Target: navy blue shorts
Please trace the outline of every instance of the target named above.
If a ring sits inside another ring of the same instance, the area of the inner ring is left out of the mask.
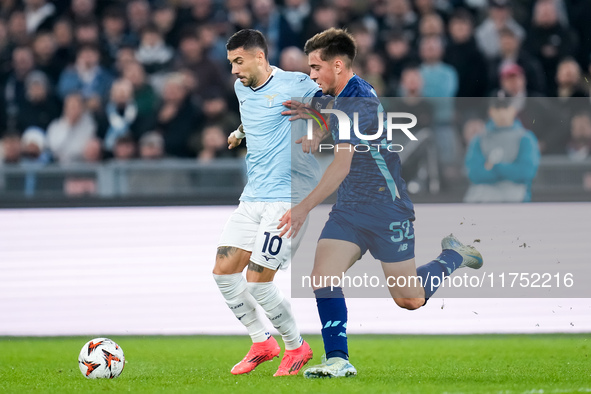
[[[364,205],[360,204],[353,207],[345,206],[334,206],[321,234],[319,239],[334,239],[348,241],[360,246],[362,257],[368,249],[373,257],[383,262],[399,262],[414,258],[415,241],[413,224],[414,215],[404,215],[390,206],[384,205]]]

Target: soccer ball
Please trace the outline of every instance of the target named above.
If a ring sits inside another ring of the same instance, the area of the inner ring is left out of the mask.
[[[125,363],[124,353],[120,346],[113,341],[107,338],[95,338],[88,342],[83,346],[78,358],[80,371],[85,377],[90,379],[105,378],[116,378],[122,373]]]

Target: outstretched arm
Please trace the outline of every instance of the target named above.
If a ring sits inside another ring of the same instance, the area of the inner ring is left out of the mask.
[[[334,193],[349,173],[354,151],[352,145],[345,143],[341,143],[335,146],[335,155],[332,163],[328,167],[317,186],[312,191],[305,199],[283,215],[277,228],[279,229],[283,228],[280,237],[289,232],[288,238],[295,237],[304,223],[309,212],[333,193]]]
[[[319,147],[320,142],[328,136],[330,132],[327,123],[326,125],[323,118],[322,122],[318,121],[318,112],[313,110],[310,105],[299,102],[295,100],[287,100],[282,104],[289,109],[282,112],[282,115],[286,116],[290,116],[290,122],[299,119],[312,119],[317,120],[312,122],[312,139],[310,139],[306,136],[302,137],[295,141],[297,144],[301,144],[304,153],[310,153],[317,152]],[[332,98],[323,98],[321,102],[323,108],[332,108],[334,102],[333,102]],[[315,112],[317,117],[312,116]]]

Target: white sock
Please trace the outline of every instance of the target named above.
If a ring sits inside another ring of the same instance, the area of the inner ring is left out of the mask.
[[[268,339],[270,335],[262,321],[256,309],[257,303],[253,297],[247,290],[247,283],[241,273],[226,275],[220,275],[212,274],[228,306],[238,319],[246,328],[253,342],[262,342]]]
[[[266,315],[274,326],[282,336],[285,344],[286,350],[291,350],[299,348],[303,341],[293,316],[289,302],[273,282],[266,282],[262,283],[252,282],[247,282],[248,290],[263,309]]]

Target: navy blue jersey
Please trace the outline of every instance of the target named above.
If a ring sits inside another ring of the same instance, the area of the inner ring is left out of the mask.
[[[368,140],[357,137],[353,130],[354,113],[358,114],[358,129],[361,135],[373,135],[378,132],[380,124],[378,113],[384,111],[375,91],[370,84],[355,74],[343,90],[335,99],[333,108],[345,112],[351,120],[351,129],[350,138],[340,139],[338,123],[335,115],[331,115],[331,131],[336,145],[342,143],[347,143],[357,150],[353,156],[350,171],[340,186],[337,193],[337,205],[368,204],[390,205],[401,217],[414,219],[414,210],[406,189],[406,185],[401,176],[401,164],[399,154],[387,150],[388,142],[386,138],[386,125],[384,125],[382,134],[377,140]],[[386,114],[382,117],[385,121]]]

